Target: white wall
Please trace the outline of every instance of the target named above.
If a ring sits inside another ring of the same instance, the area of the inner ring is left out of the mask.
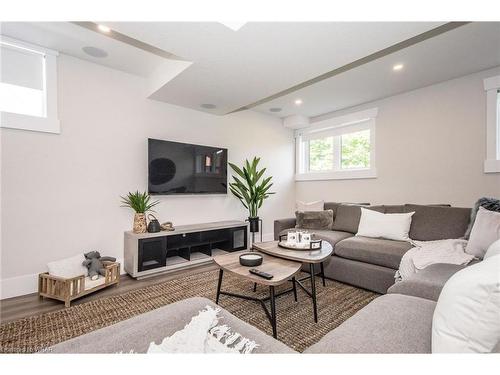
[[[374,204],[429,203],[448,203],[460,206],[471,207],[477,199],[483,196],[500,197],[500,174],[484,174],[483,165],[486,155],[486,96],[483,85],[484,78],[499,74],[500,67],[399,95],[340,112],[324,115],[315,119],[316,121],[362,109],[378,107],[378,116],[376,120],[376,163],[378,179],[352,180],[306,181],[296,183],[296,195],[298,200],[311,201],[321,199],[328,201],[367,201]]]
[[[227,147],[229,161],[238,163],[255,155],[262,157],[262,165],[268,167],[267,173],[274,176],[274,191],[278,192],[266,201],[260,215],[264,220],[264,233],[271,236],[274,218],[290,216],[293,212],[294,192],[293,173],[294,155],[292,130],[284,129],[279,119],[254,112],[248,111],[221,117],[153,101],[145,98],[146,81],[140,78],[60,54],[58,65],[59,79],[59,108],[62,131],[60,135],[5,129],[1,129],[1,218],[2,222],[1,259],[2,298],[34,291],[36,286],[34,274],[44,271],[47,262],[89,250],[99,250],[102,254],[121,258],[123,254],[123,231],[131,229],[133,212],[120,206],[119,196],[131,191],[147,189],[147,137]],[[236,198],[229,194],[225,196],[187,196],[163,197],[157,210],[160,221],[173,221],[176,225],[219,220],[244,219],[248,216]]]

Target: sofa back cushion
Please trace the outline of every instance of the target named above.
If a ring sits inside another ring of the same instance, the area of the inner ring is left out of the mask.
[[[388,214],[401,213],[407,213],[404,205],[384,205],[384,213]]]
[[[351,205],[368,206],[371,204],[369,203],[351,203],[343,202],[345,203],[339,202],[324,202],[324,210],[332,210],[334,219],[334,221],[337,213],[337,210],[340,205]]]
[[[337,211],[333,225],[333,230],[335,230],[353,233],[357,233],[360,219],[361,215],[361,205],[342,204],[338,206]],[[379,212],[384,213],[384,206],[365,206],[365,208]]]
[[[468,226],[471,210],[470,208],[419,205],[411,204],[406,204],[405,207],[406,212],[416,212],[413,216],[409,236],[410,238],[415,240],[426,241],[461,238],[463,237]]]
[[[322,211],[296,211],[296,228],[305,229],[328,230],[332,230],[333,220],[333,210],[326,210]]]

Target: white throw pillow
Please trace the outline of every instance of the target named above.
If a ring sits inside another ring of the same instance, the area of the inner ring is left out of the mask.
[[[82,265],[85,260],[84,254],[82,253],[69,258],[67,258],[57,261],[51,262],[47,264],[49,274],[53,276],[61,277],[66,278],[71,278],[83,275],[88,276],[88,268]]]
[[[465,250],[468,253],[481,259],[485,256],[486,251],[491,244],[500,238],[500,213],[492,211],[479,207],[475,221],[470,235],[468,244]]]
[[[364,208],[361,208],[361,216],[356,236],[391,239],[391,240],[408,241],[409,239],[409,233],[413,212],[407,213],[386,214]]]
[[[309,202],[297,201],[296,204],[296,211],[323,211],[324,209],[324,202],[325,201],[321,200],[319,201]]]
[[[484,259],[486,259],[490,257],[500,255],[500,239],[498,239],[498,240],[492,243],[488,248],[484,256]]]
[[[432,327],[432,353],[490,353],[500,341],[500,257],[494,255],[488,259],[466,268],[453,275],[446,283],[439,297],[434,313]]]

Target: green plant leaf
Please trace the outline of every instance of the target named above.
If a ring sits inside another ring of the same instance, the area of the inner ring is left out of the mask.
[[[259,208],[261,208],[264,200],[268,198],[270,194],[274,194],[273,192],[269,192],[269,188],[274,184],[270,183],[272,177],[266,177],[260,184],[259,182],[263,177],[266,171],[266,167],[258,171],[258,166],[261,159],[255,156],[250,162],[247,158],[243,164],[243,167],[241,168],[232,163],[228,163],[235,173],[232,177],[234,182],[229,183],[229,188],[233,195],[239,199],[242,204],[249,212],[249,217],[257,217]]]

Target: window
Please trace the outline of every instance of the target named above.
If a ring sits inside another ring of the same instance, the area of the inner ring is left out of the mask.
[[[56,62],[57,52],[48,50],[9,38],[1,36],[0,43],[0,127],[58,133],[60,130],[57,118],[57,77]]]
[[[375,117],[377,113],[377,109],[373,109],[319,122],[309,128],[298,130],[296,134],[297,150],[297,167],[296,180],[304,180],[339,179],[362,178],[376,178],[375,163]]]
[[[484,173],[500,173],[500,76],[496,76],[484,80],[484,87],[486,91],[487,109],[487,153],[484,165]]]

